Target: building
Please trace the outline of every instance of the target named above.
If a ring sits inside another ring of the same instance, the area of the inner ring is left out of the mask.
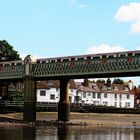
[[[54,103],[58,103],[58,102],[60,98],[60,82],[57,80],[50,80],[48,81],[38,81],[37,86],[37,102],[41,102]],[[75,80],[70,80],[69,98],[71,103],[75,102],[75,100],[74,102],[75,98],[77,90],[76,85],[74,81]]]
[[[98,83],[92,82],[87,79],[85,79],[83,83],[75,83],[74,80],[71,80],[70,83],[69,95],[70,103],[81,104],[96,105],[109,106],[113,106],[119,108],[134,108],[134,90],[132,90],[132,83],[124,84],[111,84],[110,80],[108,79],[106,83]],[[60,95],[60,87],[59,89],[60,84],[59,81],[55,81],[49,80],[51,81],[44,81],[38,82],[37,87],[37,102],[57,103],[58,103]]]
[[[135,98],[134,102],[135,100],[135,106],[136,108],[140,108],[140,87],[136,88],[134,88]]]

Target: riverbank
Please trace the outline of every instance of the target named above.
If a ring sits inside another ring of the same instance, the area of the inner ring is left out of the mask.
[[[118,114],[100,113],[76,113],[71,112],[70,115],[70,122],[67,124],[73,125],[77,124],[78,125],[84,125],[101,126],[140,126],[140,114]],[[8,127],[11,126],[25,126],[28,124],[23,124],[21,120],[23,119],[23,113],[11,113],[7,114],[0,114],[0,127],[8,125]],[[50,124],[56,123],[54,124],[59,124],[59,122],[57,122],[57,113],[55,112],[37,112],[36,114],[37,122],[43,123],[44,122],[47,126],[48,122]],[[7,120],[12,120],[11,122]],[[60,124],[62,124],[61,122]],[[19,121],[16,121],[17,120]]]

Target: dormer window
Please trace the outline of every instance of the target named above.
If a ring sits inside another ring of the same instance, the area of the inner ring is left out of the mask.
[[[52,80],[48,80],[48,85],[53,85],[53,81]]]
[[[119,88],[115,86],[113,86],[114,91],[115,90],[119,90]]]

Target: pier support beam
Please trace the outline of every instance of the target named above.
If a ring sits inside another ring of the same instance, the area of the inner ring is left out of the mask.
[[[36,88],[34,79],[34,75],[32,73],[32,61],[30,57],[30,55],[29,55],[25,58],[24,62],[25,66],[24,84],[24,108],[23,121],[26,122],[35,122],[36,120]]]
[[[61,80],[60,81],[60,100],[58,104],[58,121],[68,122],[70,118],[70,108],[69,95],[68,90],[69,92],[69,80],[67,79],[63,79]]]
[[[32,75],[26,75],[24,78],[24,108],[23,121],[26,122],[35,122],[36,120],[36,98],[35,87],[35,83],[34,79]]]

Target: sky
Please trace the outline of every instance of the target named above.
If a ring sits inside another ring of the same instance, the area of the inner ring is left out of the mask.
[[[113,52],[116,51],[137,50],[140,49],[140,0],[0,0],[0,40],[6,40],[18,51],[22,58],[29,54],[39,58],[44,57],[42,58],[61,56],[79,55],[91,53]],[[136,83],[140,82],[139,77],[133,78],[136,82]]]

